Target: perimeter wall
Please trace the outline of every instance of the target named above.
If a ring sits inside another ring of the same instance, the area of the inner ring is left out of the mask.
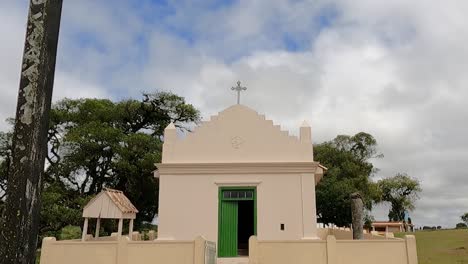
[[[418,264],[415,237],[411,235],[407,235],[404,239],[350,240],[338,240],[332,235],[328,235],[326,240],[279,241],[260,241],[254,236],[249,239],[249,264],[282,264],[286,263],[295,264],[398,264]]]
[[[206,241],[203,237],[198,237],[194,240],[190,241],[131,241],[126,237],[122,237],[118,240],[114,241],[57,241],[53,238],[48,237],[43,239],[40,262],[42,264],[143,264],[152,264],[156,263],[167,264],[216,264],[214,243]]]

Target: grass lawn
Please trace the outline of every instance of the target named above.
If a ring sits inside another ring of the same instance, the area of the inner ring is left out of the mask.
[[[468,264],[468,229],[461,229],[457,230],[447,230],[425,231],[418,231],[415,233],[410,233],[415,235],[417,243],[417,247],[419,264]],[[395,237],[404,237],[405,233],[396,233]]]

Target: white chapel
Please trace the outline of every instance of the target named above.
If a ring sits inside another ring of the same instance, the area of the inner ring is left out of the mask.
[[[155,174],[160,183],[158,240],[189,240],[199,235],[217,243],[218,257],[232,257],[248,255],[248,238],[254,234],[261,240],[298,240],[317,239],[317,227],[315,197],[315,187],[322,177],[326,168],[314,161],[311,128],[305,121],[301,126],[299,137],[293,136],[247,106],[236,104],[226,109],[202,124],[184,138],[178,138],[175,127],[172,123],[165,129],[162,159]]]

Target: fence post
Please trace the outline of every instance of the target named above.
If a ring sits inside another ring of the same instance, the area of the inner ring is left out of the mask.
[[[334,235],[328,235],[327,238],[327,242],[326,246],[327,250],[327,264],[337,264],[337,254],[336,239]]]
[[[194,245],[194,264],[204,264],[205,260],[205,245],[206,241],[202,236],[198,236],[195,238]]]
[[[407,254],[407,258],[408,264],[417,264],[418,262],[417,253],[416,240],[414,235],[406,235],[405,238]]]
[[[259,259],[258,244],[258,240],[256,236],[251,236],[249,239],[249,264],[259,264]]]
[[[116,263],[119,264],[127,264],[128,262],[128,246],[129,238],[126,236],[120,236],[122,237],[117,237],[117,258]]]

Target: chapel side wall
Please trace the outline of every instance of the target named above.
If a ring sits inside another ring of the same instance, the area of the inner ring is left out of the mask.
[[[223,186],[257,186],[257,234],[260,239],[267,240],[279,239],[284,240],[302,239],[304,232],[302,195],[301,190],[301,174],[282,174],[256,175],[243,174],[239,175],[160,175],[160,197],[158,239],[174,239],[181,240],[192,239],[200,234],[210,241],[217,241],[218,229],[218,187]],[[285,231],[280,231],[280,224],[285,224]],[[315,188],[314,184],[310,188]]]

